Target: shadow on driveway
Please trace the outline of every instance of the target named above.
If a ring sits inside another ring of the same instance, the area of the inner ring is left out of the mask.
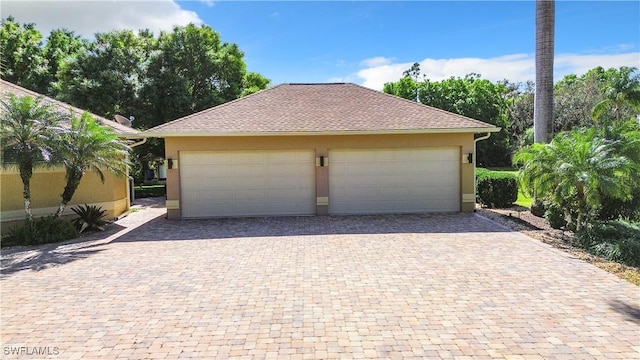
[[[333,216],[302,216],[280,217],[232,218],[172,221],[159,217],[114,240],[118,242],[177,240],[222,239],[244,237],[264,237],[351,234],[431,233],[506,232],[510,231],[473,214],[421,214],[387,215]]]
[[[65,243],[49,244],[38,246],[3,249],[0,267],[0,278],[6,277],[21,271],[28,270],[39,271],[50,267],[67,264],[90,256],[105,250],[109,243],[147,241],[199,240],[259,237],[303,236],[349,234],[446,233],[495,232],[507,232],[508,230],[474,214],[449,213],[445,214],[366,215],[356,216],[300,216],[278,217],[234,218],[170,221],[165,219],[164,214],[153,217],[141,225],[130,227],[113,224],[104,232],[93,233]],[[153,203],[145,205],[151,208]]]
[[[616,300],[612,300],[614,301],[610,301],[609,306],[614,310],[619,313],[623,315],[629,320],[635,323],[640,324],[640,308],[636,306],[628,304],[622,301]]]
[[[103,243],[97,244],[94,242],[90,243],[81,243],[71,247],[69,245],[47,246],[39,247],[14,253],[10,255],[3,255],[2,262],[0,269],[0,277],[4,278],[20,271],[27,270],[40,271],[55,266],[62,265],[91,256],[104,250]]]

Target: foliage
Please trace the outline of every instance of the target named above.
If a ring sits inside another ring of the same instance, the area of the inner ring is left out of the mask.
[[[166,197],[166,189],[165,185],[142,185],[135,187],[135,198],[161,197]]]
[[[535,191],[537,196],[551,202],[564,210],[565,219],[571,228],[579,231],[596,217],[601,205],[603,195],[618,199],[625,200],[630,199],[633,181],[631,161],[616,152],[615,143],[599,136],[595,128],[562,133],[557,135],[550,144],[537,143],[522,149],[514,155],[514,164],[522,165],[519,175],[520,185],[531,194]]]
[[[607,70],[604,85],[604,99],[594,106],[592,114],[594,119],[599,122],[604,121],[607,125],[614,121],[618,122],[632,116],[637,116],[640,111],[640,74],[638,74],[636,68],[626,67],[622,67],[618,70],[612,69]]]
[[[104,183],[104,177],[103,170],[107,170],[118,176],[125,176],[128,164],[128,146],[109,128],[100,125],[86,111],[80,118],[72,117],[70,121],[70,129],[62,135],[62,141],[58,142],[57,153],[66,171],[66,185],[62,194],[62,201],[56,213],[58,217],[62,215],[65,207],[72,198],[82,178],[86,171],[95,171]]]
[[[604,133],[610,140],[614,142],[615,152],[630,160],[632,174],[640,174],[640,123],[633,118],[626,121],[616,121],[606,127]],[[610,220],[617,219],[640,220],[640,177],[636,176],[632,179],[632,196],[628,199],[618,199],[603,194],[602,207],[599,216],[599,220]]]
[[[46,44],[43,49],[43,56],[47,62],[48,70],[47,76],[48,82],[48,86],[45,93],[50,96],[56,97],[59,85],[58,80],[59,71],[63,68],[64,64],[72,62],[89,48],[89,41],[77,35],[72,31],[65,29],[56,29],[52,30],[46,41]]]
[[[506,130],[509,126],[506,114],[507,102],[505,96],[508,90],[504,84],[495,84],[485,79],[481,79],[479,74],[469,74],[463,78],[457,78],[453,77],[439,82],[434,82],[427,79],[421,82],[417,82],[411,76],[420,76],[414,72],[420,68],[407,71],[408,75],[396,82],[385,84],[383,91],[410,100],[418,99],[420,103],[486,122],[502,128],[500,132],[492,134],[490,138],[477,144],[478,164],[482,166],[493,167],[508,166],[510,162],[510,138],[507,134]]]
[[[511,83],[505,80],[501,83],[508,89],[505,95],[507,106],[506,112],[509,123],[508,132],[511,138],[511,143],[514,148],[520,148],[533,143],[533,123],[534,93],[535,85],[533,81],[528,81],[524,83]]]
[[[243,60],[243,53],[236,44],[222,43],[219,34],[207,25],[198,26],[191,24],[184,27],[175,27],[171,33],[161,33],[157,41],[157,50],[152,53],[144,73],[145,81],[141,90],[141,98],[145,106],[145,115],[139,126],[151,127],[240,97],[244,80],[248,80],[247,85],[259,87],[266,84],[259,82],[256,76],[245,79],[246,66]]]
[[[479,203],[490,208],[499,208],[506,207],[514,203],[518,197],[518,187],[515,175],[509,172],[497,171],[492,171],[480,168],[476,170],[477,184],[477,195]]]
[[[243,79],[243,90],[240,97],[243,97],[267,88],[270,82],[270,80],[257,73],[253,72],[245,72]]]
[[[10,16],[2,20],[0,31],[0,54],[2,73],[3,79],[34,90],[42,93],[46,90],[48,69],[47,70],[46,61],[42,53],[42,36],[33,23],[20,25],[13,17]]]
[[[164,32],[156,36],[146,29],[136,32],[125,30],[96,33],[94,39],[89,41],[66,29],[54,29],[43,44],[43,35],[36,29],[34,24],[21,24],[10,16],[2,21],[0,32],[1,71],[3,79],[66,102],[109,119],[116,114],[135,117],[134,127],[145,129],[267,88],[269,80],[254,72],[247,72],[243,53],[236,44],[222,42],[218,33],[206,25],[177,26],[170,32]],[[141,156],[164,157],[164,142],[156,140],[135,149]]]
[[[566,226],[567,222],[565,219],[563,210],[555,203],[549,203],[545,205],[545,209],[544,218],[548,221],[550,226],[555,229],[560,229]]]
[[[52,216],[48,216],[36,220],[31,223],[28,222],[21,226],[11,228],[7,236],[2,239],[2,246],[29,245],[35,245],[58,242],[65,241],[77,237],[78,233],[73,225],[68,221]]]
[[[640,267],[640,225],[623,221],[611,221],[607,222],[597,222],[592,226],[577,234],[575,238],[575,244],[595,255],[603,257],[609,260],[623,263],[632,266]]]
[[[99,230],[103,231],[105,225],[109,223],[104,218],[107,212],[100,207],[95,205],[90,205],[84,204],[84,206],[80,205],[76,207],[72,208],[72,210],[78,217],[72,221],[79,234],[86,230],[93,231]]]
[[[53,153],[53,145],[62,129],[58,126],[62,116],[54,110],[50,104],[43,104],[41,99],[27,96],[19,97],[10,94],[0,100],[0,141],[2,145],[2,156],[1,161],[3,167],[17,166],[23,185],[23,196],[27,221],[32,222],[30,181],[33,174],[33,169],[51,164],[54,160]]]
[[[138,36],[129,30],[123,30],[96,34],[95,40],[91,42],[86,50],[62,63],[59,70],[58,95],[59,99],[91,112],[111,119],[116,114],[132,115],[136,117],[143,116],[137,98],[142,79],[142,67],[149,55],[153,40],[148,32],[141,32]]]

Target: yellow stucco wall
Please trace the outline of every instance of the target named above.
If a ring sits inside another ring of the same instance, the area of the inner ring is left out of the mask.
[[[64,214],[73,214],[71,207],[80,204],[91,204],[100,206],[107,211],[107,218],[112,219],[121,215],[129,210],[129,186],[127,177],[117,177],[113,173],[104,171],[105,179],[103,184],[96,172],[87,172],[83,177],[80,184],[66,210]],[[60,203],[63,190],[66,183],[64,170],[61,166],[53,169],[35,169],[31,182],[31,191],[32,205],[34,216],[50,215],[54,213]],[[21,222],[24,218],[24,205],[22,191],[23,187],[17,169],[2,169],[0,173],[0,219],[2,223],[2,232],[5,233],[9,226]]]
[[[317,156],[327,156],[330,149],[418,148],[452,146],[459,147],[461,154],[466,154],[474,152],[473,133],[467,133],[463,134],[404,134],[382,135],[334,135],[302,136],[240,136],[218,137],[171,137],[165,139],[166,157],[177,161],[177,168],[167,170],[167,200],[168,218],[173,219],[180,219],[180,191],[179,160],[181,151],[212,151],[314,149]],[[460,209],[464,212],[471,212],[475,209],[474,171],[473,164],[464,163],[460,160],[460,195]],[[317,184],[316,195],[322,197],[329,195],[327,168],[318,167],[316,177]],[[317,214],[326,214],[327,208],[319,205],[317,209]]]

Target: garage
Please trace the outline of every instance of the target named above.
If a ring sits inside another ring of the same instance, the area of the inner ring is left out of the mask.
[[[283,151],[242,151],[180,152],[180,170],[182,218],[232,217],[241,216],[306,215],[315,214],[315,153],[311,150]]]
[[[458,147],[437,147],[439,148],[393,149],[338,149],[329,151],[329,189],[330,195],[329,214],[368,214],[442,212],[460,211],[460,151]]]

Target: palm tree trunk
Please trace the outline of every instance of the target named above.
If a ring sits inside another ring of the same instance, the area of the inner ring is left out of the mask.
[[[535,24],[536,30],[535,41],[536,45],[535,58],[536,77],[534,107],[534,142],[544,143],[548,142],[548,134],[553,132],[553,75],[554,53],[555,0],[536,0],[536,17]]]
[[[28,223],[33,223],[33,218],[31,202],[30,185],[30,180],[33,174],[32,165],[30,162],[22,162],[19,166],[19,171],[20,175],[23,185],[23,195],[25,212]]]
[[[69,175],[68,173],[67,178],[68,180],[63,192],[62,196],[62,200],[55,214],[55,217],[61,217],[66,207],[67,206],[80,183],[82,175],[81,173],[79,177],[75,175]]]
[[[26,220],[30,223],[34,222],[33,221],[33,217],[31,205],[30,192],[30,184],[29,180],[25,180],[23,177],[23,194],[25,211],[26,215]]]

